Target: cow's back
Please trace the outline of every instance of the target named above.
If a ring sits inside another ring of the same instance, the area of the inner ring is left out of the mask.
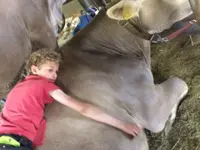
[[[113,21],[105,17],[105,13],[101,12],[99,16],[87,27],[64,46],[62,47],[63,57],[64,59],[60,67],[59,80],[68,94],[78,98],[80,100],[91,103],[99,107],[108,113],[125,121],[139,123],[138,116],[135,112],[141,110],[142,104],[137,97],[142,95],[146,88],[153,85],[153,78],[150,69],[150,63],[147,57],[150,53],[148,47],[146,47],[143,40],[132,35]],[[146,136],[143,131],[137,138],[132,139],[122,132],[112,127],[91,120],[57,103],[55,103],[48,107],[45,115],[48,119],[46,140],[44,146],[40,149],[45,150],[57,149],[92,150],[147,150],[148,148]]]
[[[146,137],[143,131],[140,135],[133,139],[122,132],[107,125],[102,124],[91,120],[59,104],[56,101],[53,105],[49,106],[48,110],[45,114],[48,116],[47,131],[46,138],[44,146],[43,146],[38,149],[43,150],[62,150],[67,149],[80,150],[133,150],[131,149],[138,150],[146,150],[148,149]]]

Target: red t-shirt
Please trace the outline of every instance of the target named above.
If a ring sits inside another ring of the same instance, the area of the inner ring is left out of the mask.
[[[53,100],[48,93],[54,90],[59,89],[53,82],[48,80],[48,79],[38,76],[34,75],[31,75],[26,77],[23,81],[17,84],[11,91],[8,95],[5,105],[2,111],[1,117],[0,128],[0,133],[9,133],[13,134],[22,135],[26,137],[33,142],[33,145],[36,146],[43,144],[44,139],[44,135],[46,126],[46,122],[44,118],[44,112],[45,104],[53,103],[52,102]]]

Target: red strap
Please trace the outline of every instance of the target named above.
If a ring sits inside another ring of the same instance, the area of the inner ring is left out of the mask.
[[[154,34],[150,39],[150,40],[152,43],[167,42],[170,40],[171,40],[176,37],[180,35],[181,33],[185,31],[195,23],[198,21],[195,20],[193,20],[191,21],[184,26],[183,28],[179,29],[171,34],[165,37],[161,37],[160,34]]]
[[[190,27],[197,21],[195,20],[193,20],[191,21],[182,28],[171,34],[167,36],[168,40],[170,40],[176,37],[181,34],[181,33],[185,31]]]

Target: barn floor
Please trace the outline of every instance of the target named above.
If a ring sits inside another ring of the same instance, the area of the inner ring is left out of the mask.
[[[191,46],[189,38],[183,37],[180,39],[176,39],[168,43],[162,44],[152,45],[152,70],[154,75],[155,83],[159,83],[165,80],[171,76],[176,76],[181,78],[186,81],[189,87],[189,92],[183,101],[179,108],[176,120],[174,124],[167,137],[163,133],[157,134],[149,134],[150,150],[200,150],[200,45]]]

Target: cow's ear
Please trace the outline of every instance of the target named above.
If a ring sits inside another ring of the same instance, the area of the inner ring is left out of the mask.
[[[107,13],[108,17],[116,20],[127,20],[134,17],[138,16],[139,10],[141,7],[141,3],[136,0],[123,0],[121,1],[107,10]]]

